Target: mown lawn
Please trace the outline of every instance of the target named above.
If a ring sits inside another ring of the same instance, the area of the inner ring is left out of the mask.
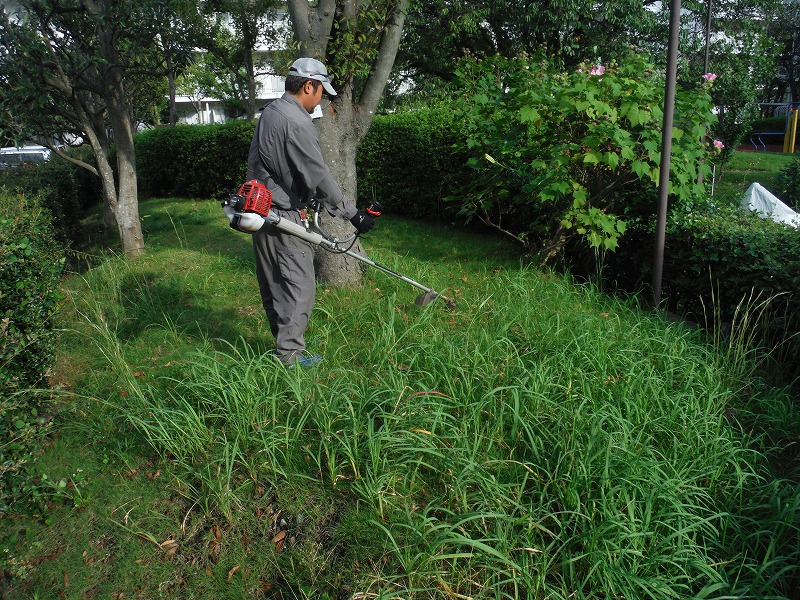
[[[780,171],[794,160],[800,160],[800,150],[793,155],[773,152],[735,152],[731,160],[722,167],[717,169],[716,175],[715,196],[722,201],[738,205],[750,185],[755,182],[759,183],[774,194],[778,191],[777,179]]]

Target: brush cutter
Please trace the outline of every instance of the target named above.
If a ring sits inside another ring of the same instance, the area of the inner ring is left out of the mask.
[[[313,222],[313,229],[304,216],[306,226],[300,225],[280,217],[271,209],[272,197],[271,192],[262,184],[254,180],[242,185],[236,194],[232,194],[221,204],[232,228],[245,233],[255,233],[269,223],[284,232],[321,247],[329,252],[345,254],[423,291],[416,299],[415,303],[420,306],[425,306],[440,298],[444,301],[448,309],[456,308],[454,300],[440,293],[350,250],[358,237],[358,232],[345,239],[340,240],[325,233],[319,222],[320,207],[316,201],[311,202],[314,209]],[[381,213],[381,206],[376,202],[365,210],[377,218]]]

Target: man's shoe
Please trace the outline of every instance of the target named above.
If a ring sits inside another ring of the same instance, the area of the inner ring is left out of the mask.
[[[318,354],[308,356],[304,355],[294,355],[287,365],[287,368],[291,368],[297,365],[308,368],[313,367],[319,364],[323,361],[323,357]]]

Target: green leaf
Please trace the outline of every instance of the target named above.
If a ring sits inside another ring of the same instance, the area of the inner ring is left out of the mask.
[[[636,156],[633,146],[629,144],[624,144],[626,145],[621,145],[620,150],[620,155],[624,160],[629,161],[633,161]]]
[[[631,164],[631,169],[638,177],[642,178],[649,175],[650,170],[650,166],[646,162],[639,160],[634,160]]]
[[[632,126],[636,126],[640,124],[639,111],[639,107],[637,103],[624,103],[623,104],[620,110],[620,114],[628,119]]]
[[[603,157],[603,162],[610,167],[612,171],[616,169],[619,164],[620,159],[619,155],[613,152],[606,152]]]
[[[522,122],[530,122],[537,123],[541,118],[539,112],[535,108],[531,106],[523,106],[520,110],[520,118]]]
[[[597,151],[591,150],[584,154],[583,159],[583,164],[598,164],[601,160],[601,156]]]

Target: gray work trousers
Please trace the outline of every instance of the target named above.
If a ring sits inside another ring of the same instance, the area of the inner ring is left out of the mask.
[[[263,305],[276,343],[276,357],[285,362],[290,362],[306,348],[304,336],[315,300],[316,286],[314,266],[314,246],[306,241],[280,231],[270,223],[252,236],[257,277]],[[298,212],[272,208],[282,218],[299,224],[303,222]]]

